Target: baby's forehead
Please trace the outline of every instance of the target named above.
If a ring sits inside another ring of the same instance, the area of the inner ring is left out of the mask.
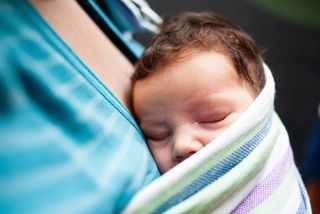
[[[224,56],[227,61],[228,61],[230,66],[232,66],[234,72],[229,72],[229,70],[219,70],[229,74],[230,74],[230,76],[233,81],[238,83],[247,89],[249,92],[254,94],[254,96],[258,96],[253,92],[252,83],[247,80],[245,76],[240,74],[241,73],[245,73],[242,71],[238,71],[236,67],[231,59],[229,55],[224,52],[210,51],[203,51],[200,50],[196,52],[186,52],[182,54],[181,54],[175,58],[171,58],[170,61],[158,65],[154,71],[148,76],[146,78],[150,79],[150,81],[157,81],[157,77],[166,77],[170,71],[170,73],[172,73],[176,72],[176,66],[182,65],[189,61],[192,56],[195,56],[204,53],[209,53],[213,59],[218,57],[213,53],[218,53]],[[216,75],[216,71],[215,70],[211,70],[211,74],[215,76]],[[204,75],[200,70],[197,74],[200,75],[198,76]],[[189,74],[184,72],[183,76],[188,76]],[[154,78],[148,78],[150,77],[156,77]],[[212,80],[212,83],[214,83],[214,80]],[[213,52],[211,55],[210,52]]]

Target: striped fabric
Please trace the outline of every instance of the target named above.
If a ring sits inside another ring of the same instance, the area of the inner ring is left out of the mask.
[[[0,70],[0,213],[119,213],[137,191],[158,177],[159,173],[146,146],[142,135],[133,119],[127,110],[72,51],[52,30],[26,1],[8,1],[0,0],[0,51],[1,55]]]
[[[265,65],[265,73],[267,81],[266,85],[260,94],[246,112],[225,132],[197,153],[166,173],[137,194],[122,213],[232,213],[238,214],[247,213],[311,213],[309,200],[299,173],[294,163],[292,152],[286,130],[274,110],[274,81],[270,70]]]

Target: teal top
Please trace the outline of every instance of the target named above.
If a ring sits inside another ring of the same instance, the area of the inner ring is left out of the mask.
[[[147,148],[142,134],[131,115],[110,91],[48,25],[27,1],[10,1],[0,0],[0,160],[0,213],[119,213],[136,192],[159,176],[159,172]]]

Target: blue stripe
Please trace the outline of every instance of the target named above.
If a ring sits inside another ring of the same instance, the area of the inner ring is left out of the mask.
[[[308,208],[307,204],[309,200],[305,187],[301,178],[300,174],[297,169],[296,167],[296,172],[297,176],[296,176],[297,178],[300,191],[301,201],[299,207],[297,211],[297,214],[302,214],[307,213],[307,206]]]
[[[257,134],[238,149],[236,150],[230,155],[218,163],[218,164],[211,168],[190,184],[182,190],[155,209],[152,213],[162,213],[174,206],[187,199],[201,190],[218,179],[224,175],[237,165],[254,150],[265,137],[268,133],[271,127],[272,119],[272,113],[266,123],[262,128]]]

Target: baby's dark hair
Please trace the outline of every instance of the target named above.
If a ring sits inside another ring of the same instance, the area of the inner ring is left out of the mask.
[[[239,77],[256,97],[265,85],[265,78],[263,68],[262,52],[253,39],[247,34],[236,27],[223,17],[213,13],[199,13],[187,12],[175,17],[166,19],[160,27],[160,32],[154,36],[150,44],[146,49],[141,58],[137,61],[132,78],[133,83],[149,76],[155,71],[157,67],[166,65],[175,61],[175,58],[185,51],[217,51],[226,54],[231,60],[238,73]]]

